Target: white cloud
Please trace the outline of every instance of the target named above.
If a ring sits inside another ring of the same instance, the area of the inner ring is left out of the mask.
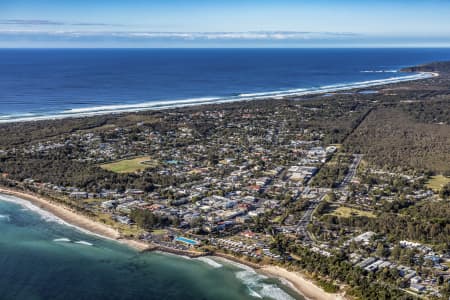
[[[357,35],[353,33],[329,32],[313,32],[291,31],[259,31],[237,32],[151,32],[139,31],[135,32],[129,31],[87,31],[65,30],[55,30],[51,31],[47,30],[25,29],[11,29],[7,30],[0,30],[0,34],[21,36],[32,35],[42,35],[66,37],[70,38],[93,37],[100,37],[105,38],[110,37],[114,38],[159,39],[201,40],[297,40],[320,39],[336,39],[353,37]]]

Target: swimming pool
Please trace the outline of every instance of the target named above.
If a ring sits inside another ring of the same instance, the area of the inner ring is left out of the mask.
[[[174,240],[178,241],[189,244],[189,245],[193,245],[194,246],[199,244],[199,242],[194,240],[183,237],[176,237],[176,239]]]

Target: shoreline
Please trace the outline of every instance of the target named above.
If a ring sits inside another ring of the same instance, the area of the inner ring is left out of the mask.
[[[139,251],[148,251],[152,249],[151,245],[146,243],[130,239],[125,239],[121,237],[118,231],[104,224],[94,221],[86,216],[71,210],[62,204],[58,204],[44,198],[44,196],[37,195],[32,193],[8,188],[0,187],[0,194],[15,197],[27,201],[37,208],[53,215],[68,225],[88,234],[90,234],[110,240],[113,240]],[[11,201],[19,204],[19,202]]]
[[[238,264],[252,269],[259,274],[267,276],[271,278],[277,279],[307,300],[348,300],[343,293],[329,293],[324,290],[305,275],[297,271],[291,271],[285,268],[275,265],[259,265],[234,256],[222,253],[214,253],[211,257],[233,265]]]
[[[417,74],[401,76],[358,82],[346,83],[322,86],[317,88],[302,88],[280,91],[276,91],[261,93],[257,93],[241,94],[237,96],[230,96],[203,98],[198,98],[168,101],[153,101],[130,104],[114,105],[101,105],[92,107],[68,109],[51,115],[34,115],[31,113],[19,114],[16,119],[13,115],[0,116],[0,124],[6,124],[31,122],[83,118],[108,115],[115,115],[127,113],[135,113],[149,111],[158,111],[198,106],[214,104],[222,104],[262,100],[284,100],[290,97],[297,97],[356,90],[374,87],[379,87],[392,84],[404,83],[433,78],[440,76],[438,72],[416,72]],[[397,73],[409,73],[398,70]]]
[[[343,300],[347,299],[343,294],[339,293],[330,293],[326,292],[311,280],[301,273],[294,271],[290,271],[284,268],[274,265],[264,265],[260,270],[261,273],[274,278],[280,278],[286,280],[296,292],[302,295],[305,299],[312,300]]]
[[[291,271],[285,268],[275,265],[259,265],[231,255],[220,253],[214,253],[211,257],[233,265],[236,264],[251,268],[252,269],[259,274],[267,276],[271,278],[277,279],[307,300],[348,300],[342,293],[329,293],[325,291],[302,273],[295,271]]]
[[[288,286],[304,298],[312,300],[318,299],[331,300],[343,300],[346,298],[339,294],[329,294],[299,273],[295,272],[273,265],[259,265],[234,256],[218,252],[219,253],[200,255],[200,253],[188,252],[182,252],[167,248],[158,246],[135,240],[122,238],[118,231],[104,224],[92,220],[86,216],[71,210],[62,204],[54,203],[43,196],[28,192],[0,186],[0,195],[11,196],[27,202],[36,208],[52,215],[63,221],[67,225],[73,227],[86,233],[95,235],[105,239],[112,240],[125,245],[140,252],[158,251],[175,255],[182,256],[196,257],[205,256],[227,261],[230,263],[237,263],[253,269],[254,271],[267,276],[287,281]],[[13,202],[22,205],[19,201],[10,200]]]

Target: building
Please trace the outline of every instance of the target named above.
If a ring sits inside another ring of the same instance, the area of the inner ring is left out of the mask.
[[[423,292],[425,289],[426,288],[422,285],[415,283],[411,283],[410,288],[412,290],[419,293]]]

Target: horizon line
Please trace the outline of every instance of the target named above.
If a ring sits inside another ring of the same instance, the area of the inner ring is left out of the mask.
[[[116,46],[112,47],[78,46],[71,47],[61,46],[44,47],[36,46],[27,47],[7,46],[0,46],[0,50],[38,50],[43,49],[56,50],[63,49],[74,50],[79,49],[96,50],[94,49],[103,50],[112,49],[144,50],[159,49],[163,50],[190,49],[194,50],[197,49],[201,50],[228,49],[247,49],[251,50],[264,49],[450,49],[450,44],[446,45],[432,45],[428,46],[424,45],[364,45],[352,46],[348,45],[338,46],[294,46],[290,47],[282,46],[263,46],[259,47],[251,46],[243,46],[239,47],[233,46],[228,47],[226,46],[193,47],[188,46],[166,47],[126,47]]]

